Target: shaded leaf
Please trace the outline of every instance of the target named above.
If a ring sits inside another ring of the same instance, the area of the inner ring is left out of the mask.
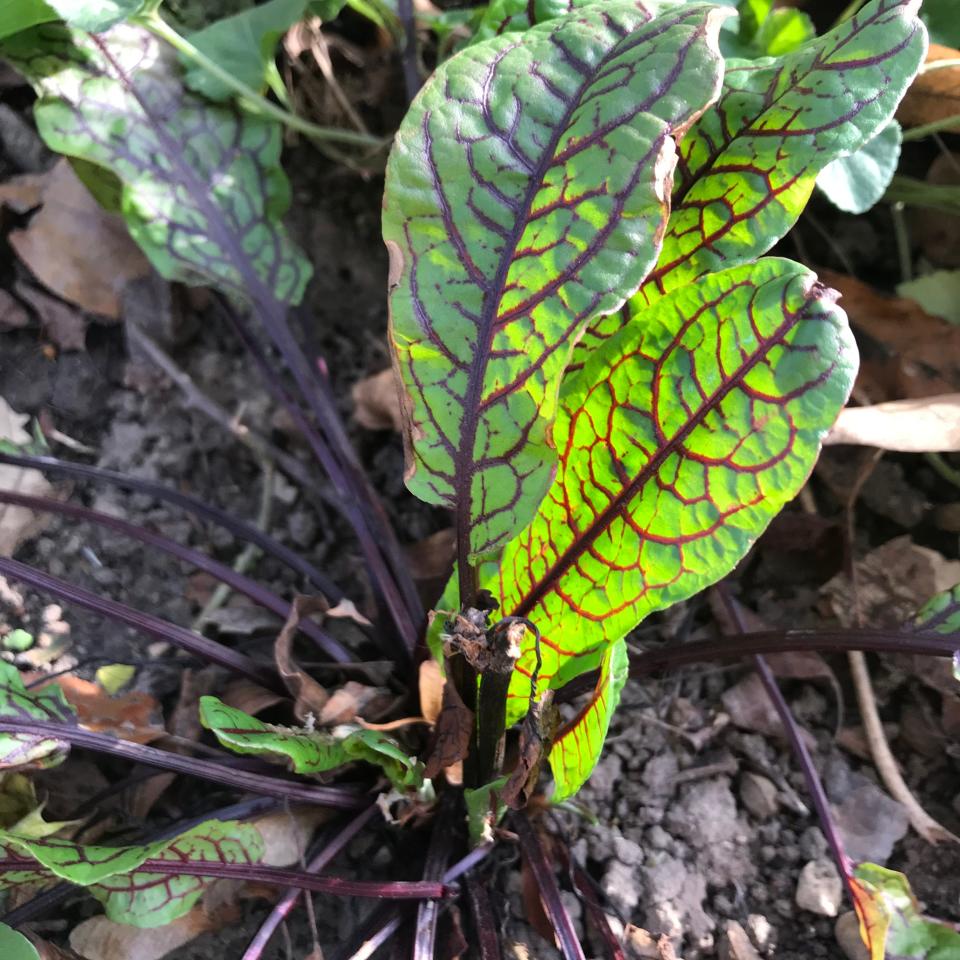
[[[587,780],[599,760],[612,716],[619,702],[622,690],[628,678],[629,661],[625,639],[619,639],[609,647],[603,658],[596,687],[589,700],[572,720],[565,724],[557,734],[548,756],[555,783],[553,802],[559,802],[575,795]]]
[[[2,43],[2,53],[35,85],[40,97],[34,109],[38,130],[52,149],[112,170],[123,183],[123,212],[131,233],[155,268],[167,279],[217,287],[244,300],[298,302],[310,272],[309,264],[289,239],[279,221],[289,204],[289,186],[279,166],[281,139],[278,125],[228,107],[214,106],[182,89],[169,51],[145,29],[123,25],[96,39],[61,27],[46,26],[19,34]]]
[[[389,368],[358,381],[353,387],[351,393],[354,404],[354,416],[360,425],[371,430],[392,430],[401,431],[403,427],[400,396],[394,371]]]
[[[776,258],[704,277],[672,293],[598,351],[564,397],[554,432],[561,465],[556,478],[534,521],[506,548],[496,577],[485,582],[506,613],[530,618],[542,632],[540,686],[556,687],[599,664],[609,647],[649,614],[695,594],[731,570],[770,521],[805,483],[825,435],[850,391],[857,360],[855,345],[834,296],[801,266]],[[520,716],[527,699],[537,652],[528,644],[519,662],[511,690],[510,717]]]
[[[0,40],[39,24],[50,22],[58,19],[58,14],[51,6],[42,0],[6,0],[0,7]]]
[[[504,776],[478,788],[464,790],[464,801],[467,813],[468,832],[471,844],[475,846],[482,842],[490,842],[493,838],[493,829],[507,812],[507,808],[500,798],[500,794],[509,779]]]
[[[678,8],[655,20],[634,4],[612,2],[471,47],[442,65],[414,103],[397,135],[387,170],[383,234],[391,253],[391,333],[407,400],[404,411],[409,454],[407,485],[421,499],[456,509],[460,540],[474,558],[493,551],[530,518],[549,484],[556,458],[549,439],[559,382],[580,328],[592,314],[616,309],[640,283],[654,260],[667,209],[667,188],[675,154],[672,135],[680,135],[717,94],[722,63],[715,45],[722,12],[701,6]]]
[[[32,720],[60,723],[71,726],[76,725],[76,717],[59,687],[30,691],[26,690],[17,667],[0,660],[0,717],[7,721]],[[55,766],[65,760],[70,744],[64,740],[27,733],[1,733],[0,738],[0,768],[12,768],[30,766],[45,768]]]
[[[441,708],[437,716],[426,754],[425,776],[432,779],[443,770],[461,762],[469,753],[474,731],[474,713],[464,703],[454,684],[447,680],[443,682]]]
[[[267,86],[269,73],[279,79],[274,60],[277,43],[286,30],[302,17],[307,5],[307,0],[267,0],[269,1],[216,21],[203,29],[189,36],[190,42],[207,57],[248,87],[261,91]],[[187,86],[210,99],[219,101],[228,99],[235,94],[235,89],[227,85],[191,59],[183,56],[184,80]]]
[[[163,727],[159,704],[155,698],[143,691],[133,691],[112,697],[99,685],[71,675],[64,675],[51,682],[62,691],[67,702],[74,708],[79,723],[93,731],[111,733],[122,739],[145,744],[165,736],[167,731]]]
[[[418,787],[422,784],[422,765],[399,747],[395,741],[380,731],[341,727],[342,735],[301,728],[287,727],[265,723],[223,703],[215,697],[205,696],[200,699],[200,717],[204,727],[212,731],[221,744],[240,754],[271,757],[288,761],[295,773],[314,774],[331,770],[360,759],[380,767],[397,788]]]
[[[22,934],[3,923],[0,923],[0,955],[6,960],[40,960],[40,955],[29,939]]]
[[[197,901],[211,878],[187,875],[154,873],[137,870],[148,862],[256,863],[263,855],[263,842],[256,827],[236,821],[207,821],[174,838],[143,845],[123,847],[83,846],[57,838],[27,839],[6,831],[0,831],[0,852],[7,866],[0,874],[0,890],[24,881],[9,866],[21,862],[28,873],[48,879],[57,878],[88,888],[91,894],[104,905],[107,917],[112,920],[141,927],[161,926],[185,914]]]
[[[871,960],[883,960],[888,956],[913,960],[953,960],[960,955],[960,932],[953,925],[923,916],[905,875],[871,863],[862,863],[855,867],[851,881],[854,893],[854,902],[861,925],[861,937],[870,950]]]
[[[849,213],[861,214],[873,207],[884,195],[897,169],[901,146],[901,130],[897,121],[892,121],[855,153],[833,160],[822,169],[817,178],[817,186],[837,208]]]
[[[934,596],[921,607],[910,625],[915,629],[927,631],[933,631],[944,634],[960,634],[960,583],[953,587]]]
[[[925,0],[920,13],[930,32],[931,40],[939,44],[944,44],[960,48],[960,21],[956,16],[956,8],[953,0]]]
[[[960,270],[940,270],[916,279],[899,283],[896,288],[897,295],[916,301],[927,313],[941,318],[960,327]]]

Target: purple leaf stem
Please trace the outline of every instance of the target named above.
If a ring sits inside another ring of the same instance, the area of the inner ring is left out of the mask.
[[[0,489],[0,502],[22,506],[35,511],[55,513],[111,529],[179,559],[209,574],[235,591],[276,614],[284,621],[290,616],[291,605],[258,582],[251,579],[199,552],[141,526],[79,505],[42,497],[36,497]],[[354,658],[342,645],[311,620],[303,619],[298,627],[335,661],[341,663],[353,662]]]
[[[320,850],[307,861],[306,869],[308,873],[315,874],[324,869],[346,846],[361,829],[380,811],[374,803],[336,832],[335,836],[328,842],[323,844]],[[283,895],[256,933],[242,956],[241,960],[260,960],[267,945],[279,926],[293,911],[301,895],[301,890],[292,889]]]
[[[268,664],[262,665],[243,654],[184,628],[109,598],[100,596],[31,566],[9,558],[0,557],[0,575],[56,596],[60,599],[126,625],[146,635],[169,642],[197,656],[248,678],[260,685],[286,697],[287,691],[273,667]]]
[[[576,935],[571,918],[561,898],[554,871],[537,833],[524,812],[519,812],[514,815],[512,822],[518,835],[523,854],[533,874],[547,915],[554,928],[555,935],[561,952],[565,960],[585,960],[583,949]]]
[[[343,591],[316,567],[293,550],[280,543],[251,524],[238,519],[229,513],[198,498],[156,482],[88,465],[60,460],[52,457],[10,453],[0,450],[0,464],[36,469],[45,473],[106,483],[151,496],[161,501],[170,503],[227,530],[241,540],[255,544],[265,553],[275,558],[297,572],[324,594],[333,605],[344,597]]]
[[[434,822],[423,870],[424,881],[440,879],[446,869],[453,843],[457,838],[454,820],[455,804],[459,799],[455,794],[449,792],[442,797],[440,810]],[[414,931],[414,941],[411,960],[434,960],[437,925],[439,917],[439,905],[436,901],[422,902],[418,908]]]
[[[480,960],[502,960],[499,934],[494,913],[487,890],[481,882],[472,877],[467,879],[465,886],[470,908],[470,912],[477,940],[477,946]]]
[[[344,809],[355,809],[366,806],[370,801],[360,793],[344,788],[319,786],[306,782],[293,781],[232,768],[207,760],[185,756],[68,725],[40,721],[8,720],[0,719],[0,733],[31,734],[67,741],[79,747],[222,784],[233,789],[291,801]]]

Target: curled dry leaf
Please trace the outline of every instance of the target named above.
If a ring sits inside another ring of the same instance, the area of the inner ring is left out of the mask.
[[[354,722],[361,714],[365,719],[376,720],[383,715],[384,709],[393,699],[387,689],[367,685],[351,680],[336,689],[322,709],[318,721],[322,727]]]
[[[897,111],[897,118],[904,126],[920,126],[960,114],[960,65],[920,72],[907,91]],[[960,60],[960,51],[940,44],[931,43],[928,50],[926,63],[930,64],[940,60]]]
[[[60,160],[46,176],[41,193],[42,205],[26,229],[12,231],[9,240],[18,256],[50,290],[86,311],[115,320],[120,318],[120,298],[126,282],[149,273],[147,260],[131,238],[120,216],[108,213],[100,206],[80,180],[67,160]]]
[[[292,655],[292,646],[301,620],[318,613],[326,614],[330,605],[321,597],[311,597],[299,596],[294,599],[289,616],[275,643],[274,650],[275,661],[279,672],[295,701],[294,712],[299,720],[305,721],[308,715],[319,716],[329,699],[326,689],[298,666]]]
[[[424,773],[427,778],[436,777],[439,772],[460,763],[468,753],[474,728],[474,714],[464,703],[453,683],[445,682],[443,687],[442,704],[427,751],[426,767]]]
[[[37,314],[44,336],[63,351],[81,351],[85,349],[87,322],[83,315],[77,308],[27,284],[17,283],[16,292]]]
[[[167,731],[162,725],[159,704],[153,697],[143,691],[135,691],[112,697],[98,684],[70,675],[64,675],[53,681],[62,690],[67,701],[74,707],[81,725],[92,731],[112,733],[121,739],[143,744],[149,743],[166,735]]]
[[[901,452],[960,452],[960,393],[932,397],[901,400],[861,407],[853,407],[842,410],[834,426],[824,440],[824,444],[854,444]]]
[[[371,430],[392,430],[401,433],[403,426],[401,404],[394,372],[390,368],[365,378],[354,385],[352,389],[356,420],[362,426]]]
[[[441,711],[443,698],[444,678],[439,662],[431,658],[423,661],[419,668],[419,695],[421,712],[424,718],[431,724],[436,723]]]
[[[37,534],[48,523],[48,518],[21,507],[0,505],[0,556],[11,556],[22,541]],[[34,496],[52,496],[53,489],[40,472],[0,464],[0,488]],[[0,396],[0,442],[6,441],[15,445],[27,444],[31,439],[26,427],[29,418],[14,412]]]

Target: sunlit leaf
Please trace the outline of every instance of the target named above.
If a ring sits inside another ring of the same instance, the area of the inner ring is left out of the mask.
[[[48,882],[59,879],[84,887],[104,905],[107,917],[114,921],[144,927],[161,926],[185,914],[196,902],[211,879],[183,874],[147,872],[137,869],[151,862],[255,863],[263,856],[263,842],[255,826],[234,821],[207,821],[174,838],[143,845],[126,847],[84,846],[56,838],[29,839],[7,831],[0,831],[0,890],[25,883]]]
[[[870,952],[871,960],[884,960],[888,957],[900,960],[956,960],[960,955],[960,930],[949,924],[923,916],[905,875],[871,863],[861,863],[854,870],[852,880],[855,906],[861,923],[861,935]]]
[[[792,7],[774,7],[772,0],[741,0],[738,5],[739,17],[739,28],[736,34],[731,31],[725,31],[722,38],[721,47],[726,57],[754,58],[781,55],[788,53],[815,37],[815,29],[809,15]]]
[[[722,12],[699,5],[676,8],[655,20],[633,3],[612,2],[473,46],[443,64],[412,106],[397,135],[387,171],[383,233],[391,253],[391,332],[407,400],[405,418],[411,460],[407,486],[422,499],[456,509],[460,541],[477,557],[495,549],[530,518],[550,482],[556,458],[549,439],[560,379],[580,329],[592,314],[616,309],[643,279],[654,260],[667,209],[668,184],[674,161],[674,138],[698,116],[718,91],[722,63],[715,45]]]
[[[382,732],[354,727],[339,727],[335,733],[269,724],[225,704],[215,697],[205,696],[200,699],[200,718],[203,725],[214,733],[220,743],[237,753],[286,760],[296,774],[313,774],[332,770],[354,761],[364,761],[380,767],[397,788],[418,787],[422,784],[422,765],[398,746],[397,742]]]
[[[0,660],[0,718],[6,721],[27,721],[31,720],[76,725],[76,717],[59,687],[53,686],[34,691],[26,690],[17,667]],[[45,768],[57,765],[64,760],[69,750],[69,743],[62,739],[30,733],[0,733],[0,768],[12,768],[30,766]]]
[[[190,43],[239,81],[256,90],[261,90],[268,84],[268,73],[279,80],[275,64],[276,47],[281,36],[303,16],[308,0],[271,0],[220,20],[189,36]],[[234,95],[235,90],[214,76],[202,66],[184,57],[184,82],[192,89],[213,100],[225,100]]]
[[[289,239],[279,220],[289,205],[289,185],[279,166],[281,138],[277,124],[224,106],[216,106],[183,90],[171,52],[143,28],[122,25],[97,38],[53,24],[15,35],[0,44],[0,52],[31,80],[40,96],[34,108],[38,130],[51,148],[111,170],[123,183],[122,209],[132,235],[161,274],[170,279],[216,287],[246,301],[291,303],[299,301],[310,272],[309,264]]]
[[[589,700],[574,718],[559,730],[548,757],[555,783],[554,802],[559,802],[573,796],[583,786],[599,760],[612,716],[619,702],[622,690],[628,678],[628,655],[625,641],[621,639],[610,645],[601,662],[599,678],[595,689]]]
[[[901,128],[894,119],[874,137],[853,154],[835,159],[821,170],[817,178],[817,186],[835,206],[846,212],[860,214],[874,206],[883,196],[890,184],[898,166],[901,144]]]
[[[500,601],[504,613],[529,617],[542,633],[540,684],[556,687],[599,664],[608,648],[652,612],[686,599],[730,572],[773,517],[803,487],[823,439],[849,394],[857,364],[856,348],[835,296],[801,265],[773,258],[704,277],[668,295],[594,354],[563,400],[554,431],[560,462],[559,472],[535,519],[505,550],[497,577],[484,583]],[[515,720],[525,709],[536,652],[528,643],[519,662],[511,692],[510,715]]]

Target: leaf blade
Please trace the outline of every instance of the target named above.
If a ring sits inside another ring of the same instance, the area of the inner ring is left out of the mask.
[[[562,462],[556,479],[533,522],[506,548],[496,576],[484,583],[500,600],[505,612],[531,618],[543,634],[540,685],[556,687],[598,664],[607,648],[650,613],[690,596],[727,573],[782,506],[798,492],[815,460],[822,439],[847,398],[856,367],[856,349],[842,312],[809,271],[788,261],[771,258],[709,276],[670,294],[647,312],[643,323],[627,327],[594,356],[564,401],[554,432]],[[528,698],[536,651],[524,649],[510,693],[510,715],[515,719]]]
[[[457,509],[458,540],[474,559],[495,550],[531,516],[549,482],[554,460],[549,434],[560,378],[581,325],[597,310],[614,309],[639,285],[655,256],[667,204],[666,186],[673,163],[672,137],[687,127],[717,93],[721,61],[715,40],[724,12],[695,5],[651,21],[645,8],[615,2],[467,49],[441,67],[403,122],[388,164],[383,236],[391,252],[391,340],[407,398],[408,486],[420,498]],[[450,193],[463,183],[472,184],[463,195]],[[428,393],[443,397],[431,405]]]
[[[27,691],[16,667],[12,664],[0,660],[0,716],[5,720],[39,720],[75,726],[77,721],[75,713],[66,700],[61,689],[54,685],[35,691]],[[0,738],[0,770],[31,766],[43,768],[55,766],[64,760],[69,751],[69,742],[56,738],[24,733],[1,733]]]

